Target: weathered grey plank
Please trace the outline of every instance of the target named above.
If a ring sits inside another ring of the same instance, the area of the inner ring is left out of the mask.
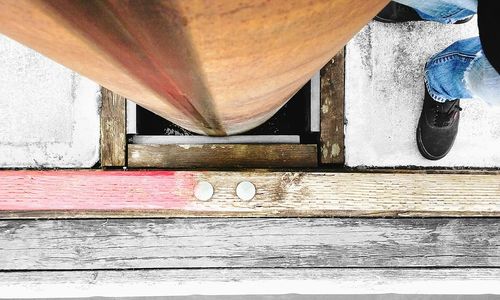
[[[97,296],[120,297],[149,296],[212,295],[279,294],[329,294],[333,295],[352,294],[380,294],[384,293],[417,294],[500,294],[500,270],[487,268],[477,269],[332,269],[316,268],[314,269],[183,269],[161,270],[92,271],[20,272],[0,273],[0,298],[20,298],[85,297]]]
[[[320,118],[321,122],[320,141],[320,163],[325,164],[344,164],[345,159],[344,148],[344,140],[345,136],[344,131],[345,71],[345,50],[341,49],[327,65],[322,68],[321,73],[321,90],[320,94],[321,104],[321,113]]]
[[[102,97],[101,120],[101,165],[104,167],[114,167],[125,166],[126,160],[126,99],[119,95],[107,89],[103,88],[101,89]]]
[[[240,267],[244,268],[275,267],[482,267],[500,267],[500,219],[333,219],[320,218],[316,219],[157,219],[61,220],[33,221],[23,220],[0,221],[0,270],[89,269],[167,268],[217,268]]]
[[[168,168],[232,168],[236,167],[257,168],[305,168],[317,166],[317,145],[313,144],[210,144],[184,145],[148,145],[130,144],[128,147],[128,166],[141,168],[145,167]]]

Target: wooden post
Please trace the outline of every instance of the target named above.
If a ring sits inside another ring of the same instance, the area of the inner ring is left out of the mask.
[[[102,95],[101,118],[101,137],[100,141],[101,149],[101,167],[121,167],[126,166],[126,153],[127,149],[126,132],[126,99],[102,87],[101,93]]]
[[[345,160],[344,149],[344,140],[345,136],[344,132],[345,90],[345,50],[342,50],[333,57],[321,71],[321,89],[320,93],[321,109],[320,152],[320,162],[323,164],[336,164],[343,165]]]
[[[111,90],[194,132],[212,135],[223,135],[239,133],[260,125],[269,118],[364,25],[386,4],[389,0],[293,0],[285,1],[245,0],[241,1],[223,0],[206,1],[202,0],[130,0],[0,0],[0,32],[24,44],[92,79]]]

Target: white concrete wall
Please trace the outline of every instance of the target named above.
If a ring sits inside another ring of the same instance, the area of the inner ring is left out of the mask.
[[[97,84],[54,62],[34,51],[0,34],[0,167],[26,167],[30,168],[47,167],[73,168],[92,167],[99,159],[99,118],[100,90]]]

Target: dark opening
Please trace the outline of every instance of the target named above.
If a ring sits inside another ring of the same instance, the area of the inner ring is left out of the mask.
[[[310,83],[308,82],[272,117],[263,124],[249,131],[241,134],[246,135],[300,135],[302,140],[311,140],[310,123]],[[142,135],[197,135],[174,124],[139,106],[137,106],[136,118],[137,134]]]

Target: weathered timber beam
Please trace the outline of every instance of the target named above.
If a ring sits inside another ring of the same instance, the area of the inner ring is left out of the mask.
[[[230,216],[249,217],[272,216],[292,217],[315,216],[401,216],[405,217],[426,216],[500,216],[500,174],[494,171],[481,174],[441,174],[411,173],[301,172],[280,172],[258,171],[236,172],[174,171],[0,171],[0,216],[6,218],[43,218],[92,217],[185,216]],[[236,194],[236,187],[243,181],[251,181],[257,190],[251,201],[243,201]],[[213,186],[213,196],[207,201],[199,201],[194,195],[195,186],[204,180]]]
[[[344,142],[345,136],[344,129],[345,93],[345,49],[336,54],[334,58],[325,65],[321,70],[320,84],[321,88],[320,95],[321,112],[320,145],[320,164],[332,164],[343,165],[345,160]]]
[[[296,168],[312,168],[317,167],[317,145],[313,144],[204,144],[158,145],[142,145],[128,144],[128,167],[137,168],[211,168]]]
[[[423,268],[470,268],[479,267],[500,268],[500,220],[496,218],[389,218],[383,219],[361,218],[176,218],[162,219],[23,220],[0,220],[0,271],[36,271],[85,270],[162,269],[185,268],[197,269],[240,268],[402,268],[406,267]]]

